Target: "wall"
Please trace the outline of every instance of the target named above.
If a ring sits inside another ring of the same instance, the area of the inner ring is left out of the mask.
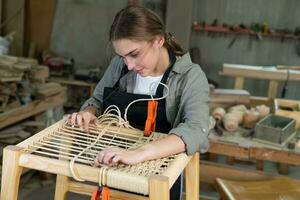
[[[98,68],[102,71],[106,68],[113,54],[111,47],[108,41],[109,29],[115,15],[119,10],[127,5],[128,1],[124,0],[112,0],[108,1],[90,0],[57,0],[52,34],[50,46],[51,50],[61,55],[74,58],[76,71],[81,71]],[[155,11],[163,18],[164,16],[165,0],[141,0],[136,2],[149,8]]]
[[[105,68],[109,62],[111,54],[108,41],[108,33],[115,14],[123,7],[127,4],[127,1],[121,0],[100,1],[98,0],[58,0],[57,3],[55,13],[53,28],[50,45],[50,49],[60,55],[75,58],[75,65],[76,69],[85,69],[98,67]]]
[[[293,40],[286,40],[282,43],[280,39],[275,39],[265,38],[261,41],[256,40],[254,36],[251,39],[247,36],[238,37],[234,44],[230,49],[228,46],[235,36],[233,35],[218,35],[216,34],[208,36],[207,33],[194,32],[192,33],[190,47],[198,47],[200,51],[201,66],[210,78],[220,83],[220,86],[226,88],[232,88],[234,83],[232,78],[222,77],[218,75],[223,63],[228,63],[269,66],[281,64],[284,65],[300,65],[300,58],[295,52],[296,45],[297,41]],[[277,28],[286,28],[293,29],[300,25],[300,1],[296,0],[283,1],[281,0],[274,0],[270,1],[264,0],[194,0],[193,21],[204,21],[210,23],[217,18],[219,23],[236,24],[243,23],[249,25],[254,22],[267,23],[270,27]],[[267,96],[267,86],[265,81],[253,80],[247,80],[244,87],[249,90],[253,95],[263,96]],[[300,99],[299,90],[299,82],[289,83],[289,89],[286,96],[287,98]],[[280,94],[281,86],[278,90]]]

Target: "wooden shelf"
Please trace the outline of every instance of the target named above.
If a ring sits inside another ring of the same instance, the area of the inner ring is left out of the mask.
[[[66,99],[65,90],[56,95],[49,97],[45,99],[36,100],[27,105],[22,106],[8,111],[1,114],[0,115],[0,129],[25,119],[47,110],[47,109],[61,105],[65,102]]]
[[[253,36],[257,36],[257,33],[247,28],[245,29],[241,28],[237,28],[234,30],[230,30],[229,28],[220,26],[206,25],[204,26],[198,23],[194,23],[193,26],[193,30],[198,31],[205,32],[218,33],[231,34],[248,35]],[[292,34],[287,34],[279,33],[273,32],[275,33],[259,33],[260,36],[263,37],[277,38],[282,39],[286,39],[299,40],[300,38],[300,36],[296,36]]]

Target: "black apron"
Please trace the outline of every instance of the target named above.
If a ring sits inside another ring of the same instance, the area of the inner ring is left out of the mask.
[[[103,102],[103,110],[104,110],[111,105],[116,105],[120,110],[124,117],[125,108],[129,105],[128,104],[135,100],[145,98],[151,98],[151,95],[146,95],[129,93],[119,90],[119,84],[120,80],[128,71],[127,66],[124,66],[122,70],[121,75],[119,79],[112,88],[108,87],[104,87]],[[135,102],[128,110],[127,113],[127,119],[132,126],[139,129],[144,130],[146,119],[147,119],[148,101]],[[156,132],[167,133],[172,129],[170,122],[167,120],[166,113],[166,103],[164,99],[158,101],[157,111],[156,126]],[[176,200],[180,199],[181,191],[181,175],[176,181],[172,187],[170,191],[170,200]],[[162,83],[166,84],[170,71],[171,71],[176,60],[176,58],[173,52],[169,51],[170,63],[170,67],[166,71],[163,76],[161,82]],[[159,84],[156,91],[154,98],[162,97],[163,93],[164,85]]]

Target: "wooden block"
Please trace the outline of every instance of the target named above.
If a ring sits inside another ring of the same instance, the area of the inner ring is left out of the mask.
[[[33,68],[30,72],[30,79],[37,80],[42,80],[40,81],[45,82],[49,77],[49,70],[48,66],[39,65],[34,67]]]
[[[278,109],[279,110],[275,110],[275,114],[281,116],[291,118],[296,120],[296,124],[295,129],[298,130],[300,129],[300,111],[290,111]]]

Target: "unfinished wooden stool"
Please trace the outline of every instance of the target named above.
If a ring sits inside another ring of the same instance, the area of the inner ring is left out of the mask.
[[[293,179],[285,177],[279,177],[268,180],[248,181],[238,181],[228,180],[217,178],[217,187],[220,194],[221,194],[222,200],[270,200],[300,200],[300,188],[299,184],[294,181]]]
[[[17,200],[20,177],[22,173],[23,168],[33,169],[50,173],[57,174],[55,200],[65,200],[67,191],[90,195],[96,187],[78,182],[79,181],[87,181],[98,184],[105,185],[110,188],[111,199],[143,199],[160,200],[169,199],[169,190],[185,168],[186,194],[186,199],[191,200],[199,200],[199,154],[197,153],[192,156],[188,156],[184,153],[156,160],[146,162],[131,166],[122,164],[114,167],[103,166],[99,167],[92,166],[96,155],[101,150],[109,146],[116,146],[127,149],[135,148],[151,141],[154,141],[166,136],[166,134],[154,133],[149,137],[143,136],[143,132],[135,129],[130,129],[112,126],[108,127],[106,126],[90,125],[90,133],[88,134],[82,131],[77,127],[67,125],[64,121],[60,121],[15,146],[9,146],[4,149],[3,156],[2,184],[1,191],[1,200]],[[75,179],[76,181],[71,180],[70,177]]]

